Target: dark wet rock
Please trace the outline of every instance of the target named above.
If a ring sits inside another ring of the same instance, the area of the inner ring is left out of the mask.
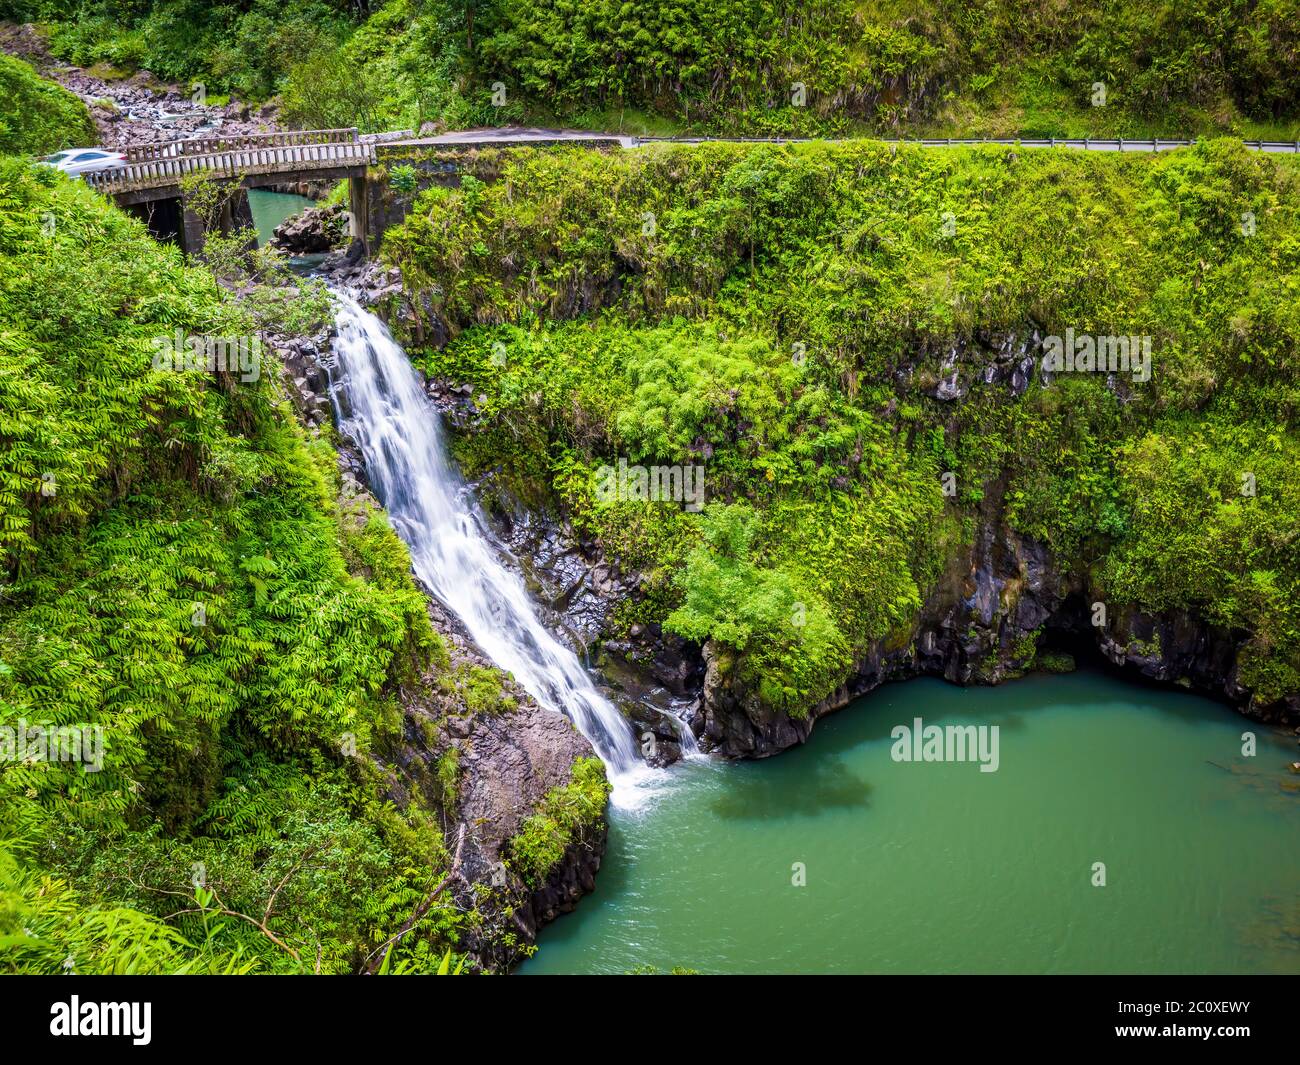
[[[642,594],[643,575],[609,564],[598,544],[581,541],[569,526],[547,514],[528,510],[493,483],[478,484],[480,497],[488,500],[495,531],[514,559],[519,559],[533,596],[550,628],[565,635],[580,655],[584,654],[642,734],[647,727],[662,739],[679,741],[684,708],[695,701],[704,679],[704,661],[698,645],[665,631],[659,624],[634,625],[618,636],[608,635],[619,628],[613,613],[619,605],[636,601]]]
[[[1136,677],[1178,685],[1228,702],[1245,715],[1267,722],[1289,724],[1300,721],[1300,695],[1263,705],[1239,682],[1238,663],[1249,634],[1225,629],[1182,609],[1156,615],[1121,606],[1106,610],[1103,625],[1092,625],[1093,605],[1103,599],[1081,576],[1061,571],[1044,546],[1007,528],[996,495],[987,503],[969,556],[951,564],[907,633],[877,641],[860,660],[849,680],[800,719],[764,706],[737,676],[728,650],[708,647],[704,650],[708,668],[703,691],[706,736],[720,754],[732,757],[764,757],[806,740],[817,720],[883,683],[921,675],[937,676],[957,684],[998,683],[1018,677],[1034,666],[1039,643],[1054,634],[1096,647],[1111,663]]]
[[[940,379],[932,394],[938,400],[948,402],[964,398],[969,393],[969,384],[964,382],[960,370],[957,365],[960,348],[954,348],[943,361],[940,373]]]
[[[1098,630],[1097,638],[1102,652],[1113,664],[1130,668],[1148,679],[1172,683],[1185,683],[1199,690],[1212,691],[1218,687],[1231,701],[1251,702],[1251,694],[1238,683],[1236,665],[1237,652],[1246,634],[1207,624],[1187,611],[1178,610],[1155,616],[1132,607],[1115,610],[1107,626]]]
[[[444,346],[451,338],[450,327],[436,309],[431,293],[425,292],[414,298],[403,288],[401,276],[397,268],[384,265],[379,260],[365,258],[360,242],[356,240],[344,256],[339,256],[322,264],[319,272],[333,283],[349,291],[359,302],[383,321],[399,343],[438,347]]]
[[[348,217],[346,209],[340,204],[326,207],[309,208],[284,220],[275,228],[272,241],[275,246],[290,254],[297,255],[325,253],[341,246],[348,240]]]
[[[655,697],[663,692],[641,693],[640,697],[629,697],[625,691],[616,701],[631,724],[643,757],[648,764],[660,768],[673,764],[681,758],[684,735],[688,727],[680,709],[665,709],[674,706],[671,700],[665,700],[662,707],[656,704]]]
[[[734,657],[729,649],[710,642],[704,648],[706,670],[703,688],[704,736],[713,750],[731,757],[765,757],[805,741],[810,733],[813,721],[811,717],[797,719],[768,706],[747,686],[736,681]]]
[[[270,333],[265,337],[264,344],[274,353],[280,364],[282,382],[300,418],[309,429],[317,429],[330,421],[332,410],[328,390],[328,377],[323,367],[330,356],[333,330],[331,326],[312,336],[301,337]]]
[[[334,179],[302,179],[298,180],[277,182],[273,184],[259,185],[264,190],[283,194],[300,196],[312,200],[322,200],[329,196],[338,182]]]
[[[628,667],[637,671],[679,700],[697,694],[702,685],[705,664],[700,646],[664,630],[656,623],[639,631],[632,631],[624,639],[608,640],[602,645],[607,653],[622,660]]]

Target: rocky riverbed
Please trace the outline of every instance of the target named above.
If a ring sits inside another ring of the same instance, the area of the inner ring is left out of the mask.
[[[280,128],[275,107],[254,107],[234,100],[219,106],[206,106],[206,93],[198,88],[164,83],[145,70],[118,78],[106,70],[99,74],[63,63],[49,53],[45,39],[33,25],[0,24],[0,50],[32,63],[41,73],[81,98],[88,106],[99,136],[99,146],[120,151],[132,146],[201,135],[235,135],[270,132]]]

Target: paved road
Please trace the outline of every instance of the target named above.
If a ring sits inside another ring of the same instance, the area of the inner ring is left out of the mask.
[[[636,148],[644,139],[629,135],[533,127],[507,126],[453,132],[432,137],[419,138],[410,136],[391,139],[386,135],[380,135],[375,143],[383,145],[449,147],[498,146],[504,144],[549,144],[571,142],[617,145],[626,148]]]

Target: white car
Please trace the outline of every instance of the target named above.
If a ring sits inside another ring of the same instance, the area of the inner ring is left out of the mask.
[[[64,150],[42,158],[41,162],[70,174],[80,174],[116,168],[126,164],[127,158],[125,154],[120,152],[84,148]]]

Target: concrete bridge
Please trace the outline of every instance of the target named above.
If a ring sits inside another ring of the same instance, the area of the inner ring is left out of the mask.
[[[359,233],[365,233],[367,199],[365,185],[367,168],[376,163],[374,144],[362,141],[354,129],[291,131],[223,137],[203,137],[131,147],[127,152],[127,163],[121,167],[85,174],[86,183],[114,199],[118,205],[143,219],[157,238],[177,240],[187,253],[201,253],[205,237],[204,222],[186,203],[184,179],[202,173],[222,183],[237,184],[239,189],[223,203],[217,224],[223,233],[253,224],[245,192],[250,189],[303,181],[335,181],[346,178],[350,183],[350,208]]]

